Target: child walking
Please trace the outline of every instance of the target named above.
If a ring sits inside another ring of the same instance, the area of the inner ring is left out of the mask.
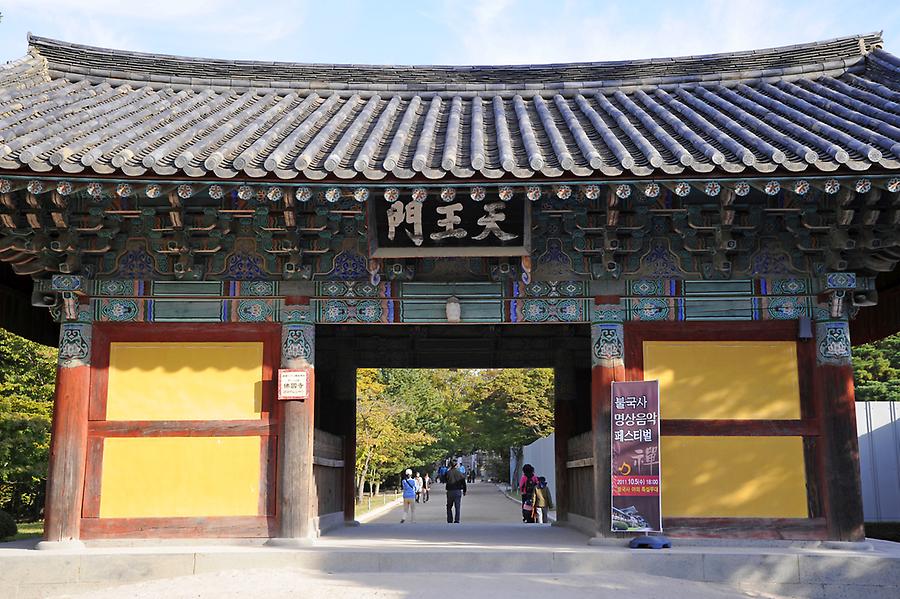
[[[539,483],[534,490],[534,495],[535,499],[534,504],[536,509],[535,513],[537,517],[537,523],[549,523],[549,510],[554,507],[550,489],[544,476],[538,477]]]
[[[415,523],[415,502],[417,494],[416,488],[417,488],[416,482],[412,475],[411,469],[406,469],[402,477],[401,483],[403,500],[404,512],[401,523],[405,522],[408,515],[411,523]]]

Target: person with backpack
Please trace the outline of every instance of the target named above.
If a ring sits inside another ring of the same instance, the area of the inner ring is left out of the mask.
[[[404,513],[400,522],[404,523],[409,515],[411,523],[415,523],[415,499],[417,494],[416,489],[416,484],[415,480],[412,476],[412,469],[406,469],[402,477],[401,484]]]
[[[544,476],[538,477],[539,483],[534,491],[534,499],[535,511],[537,518],[537,523],[549,523],[549,510],[554,508],[550,489]]]
[[[461,498],[467,493],[467,488],[465,476],[458,470],[456,462],[451,462],[449,469],[446,475],[446,485],[447,505],[446,510],[448,523],[460,523],[460,516]],[[455,506],[455,518],[452,512]]]
[[[540,483],[539,479],[535,475],[534,467],[530,464],[523,465],[523,474],[520,479],[518,487],[522,498],[522,514],[524,523],[535,523],[536,510],[535,501],[535,491]]]

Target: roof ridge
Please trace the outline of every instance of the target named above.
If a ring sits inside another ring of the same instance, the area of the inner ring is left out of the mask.
[[[47,59],[52,70],[62,73],[84,74],[85,70],[115,72],[112,78],[154,81],[154,76],[215,80],[226,79],[264,81],[306,81],[332,83],[358,82],[371,84],[386,83],[547,83],[639,79],[647,77],[690,75],[719,71],[757,71],[771,68],[826,63],[863,56],[882,44],[881,32],[874,32],[808,43],[723,53],[628,60],[507,65],[391,65],[276,62],[202,58],[111,49],[79,44],[28,34],[29,48]]]

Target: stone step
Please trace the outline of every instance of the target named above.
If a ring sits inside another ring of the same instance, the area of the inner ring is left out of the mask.
[[[100,547],[77,552],[43,552],[0,548],[0,596],[19,599],[166,578],[232,570],[269,569],[296,569],[342,573],[414,573],[569,574],[614,575],[626,572],[729,585],[738,588],[761,590],[792,596],[837,596],[896,599],[900,582],[900,551],[892,543],[869,552],[785,548],[687,547],[668,550],[630,550],[620,547],[588,547],[546,550],[503,546],[486,548],[424,546],[420,547],[311,548],[294,550],[240,546],[188,546]]]

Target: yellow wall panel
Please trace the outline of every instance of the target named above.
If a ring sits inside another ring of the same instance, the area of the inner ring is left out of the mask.
[[[110,344],[110,356],[107,401],[107,420],[213,420],[258,419],[261,413],[262,385],[263,343],[218,343],[214,342],[166,343],[115,342]]]
[[[248,437],[217,437],[106,438],[104,444],[101,484],[100,518],[129,517],[257,516],[260,488],[260,436]]]
[[[661,440],[662,506],[664,517],[752,517],[807,518],[808,512],[802,437],[681,437],[663,436]]]
[[[643,344],[644,366],[644,380],[660,380],[661,416],[665,419],[800,419],[800,409],[797,354],[795,342],[694,342],[648,341]]]

